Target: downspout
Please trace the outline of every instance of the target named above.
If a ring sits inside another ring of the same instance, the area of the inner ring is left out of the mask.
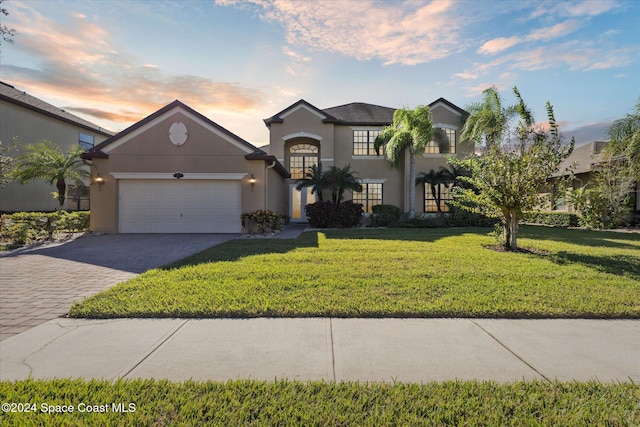
[[[264,178],[265,186],[265,198],[264,196],[265,204],[265,210],[268,210],[268,170],[275,167],[277,161],[273,161],[272,163],[265,168],[265,180]]]

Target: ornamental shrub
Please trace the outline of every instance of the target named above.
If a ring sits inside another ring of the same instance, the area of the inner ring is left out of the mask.
[[[448,225],[454,227],[492,227],[500,221],[495,218],[490,218],[480,213],[472,212],[450,205],[448,214],[446,214],[445,218]]]
[[[61,211],[60,213],[56,212],[19,212],[11,214],[3,215],[0,234],[3,239],[10,240],[13,244],[22,245],[32,241],[51,239],[54,233],[87,231],[89,227],[90,215],[89,211],[77,211],[71,212]]]
[[[282,229],[286,223],[288,219],[287,217],[269,210],[260,210],[250,213],[244,213],[241,215],[242,225],[249,233],[253,234],[258,233],[262,234],[271,232]]]
[[[394,205],[386,205],[376,205],[372,207],[373,215],[372,226],[377,227],[384,227],[393,226],[397,225],[399,221],[401,216],[401,212],[400,208]]]
[[[349,228],[358,226],[362,217],[363,211],[363,205],[355,203],[349,200],[338,204],[328,201],[320,202],[309,204],[305,207],[307,219],[312,227],[317,228]]]
[[[67,212],[63,211],[58,222],[57,231],[66,231],[70,233],[88,230],[90,226],[90,215],[89,211],[77,211]]]
[[[553,226],[568,227],[577,227],[579,224],[579,219],[577,215],[565,212],[528,212],[523,214],[523,221],[529,223]]]

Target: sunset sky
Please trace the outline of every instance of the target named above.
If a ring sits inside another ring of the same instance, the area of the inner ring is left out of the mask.
[[[550,99],[565,137],[575,136],[579,143],[604,138],[610,122],[631,112],[640,94],[640,1],[373,1],[369,0],[333,1],[218,1],[7,0],[1,4],[10,14],[1,23],[17,31],[13,44],[1,43],[0,80],[112,131],[121,130],[177,99],[259,147],[268,143],[268,131],[262,121],[302,98],[321,109],[357,101],[393,107],[414,107],[443,97],[461,107],[480,100],[482,90],[496,84],[507,102],[514,102],[510,90],[515,84],[540,121],[546,120],[544,104]]]

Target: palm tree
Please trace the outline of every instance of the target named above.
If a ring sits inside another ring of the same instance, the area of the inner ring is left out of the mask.
[[[17,158],[14,176],[20,183],[24,184],[32,180],[41,179],[45,180],[51,184],[55,183],[57,190],[56,196],[59,203],[59,211],[63,207],[66,197],[66,180],[70,180],[79,185],[83,184],[81,179],[89,176],[89,172],[86,168],[86,163],[79,155],[85,151],[79,145],[75,145],[70,148],[66,155],[54,144],[50,141],[42,141],[25,147],[26,153]]]
[[[323,202],[323,191],[327,186],[327,178],[326,174],[322,172],[322,166],[320,162],[319,164],[310,166],[305,173],[304,178],[297,181],[296,189],[299,191],[306,187],[312,187],[312,193],[316,193],[318,198],[318,202]]]
[[[605,153],[613,159],[619,158],[624,160],[629,166],[629,174],[637,180],[640,180],[640,98],[635,107],[635,112],[628,114],[623,118],[615,121],[608,131],[610,141],[605,147]]]
[[[502,138],[508,130],[508,119],[514,112],[514,107],[503,107],[501,98],[496,87],[493,86],[483,91],[483,98],[481,102],[472,104],[466,107],[469,114],[463,127],[460,137],[464,140],[469,140],[473,141],[477,144],[485,143],[488,149],[497,144],[499,144]]]
[[[357,192],[362,191],[362,186],[358,177],[357,179],[358,172],[350,170],[350,164],[348,164],[342,168],[340,168],[333,166],[325,173],[326,185],[332,192],[332,200],[335,205],[340,204],[343,198],[344,191],[349,190]]]
[[[380,147],[384,146],[387,159],[390,163],[392,167],[399,167],[400,162],[405,150],[409,150],[410,156],[409,172],[411,185],[409,187],[409,218],[414,218],[415,193],[416,167],[416,156],[423,153],[426,147],[431,140],[433,135],[433,126],[430,110],[428,106],[418,106],[413,110],[406,108],[399,109],[394,112],[393,123],[382,131],[376,139],[374,146],[375,150],[379,154]]]

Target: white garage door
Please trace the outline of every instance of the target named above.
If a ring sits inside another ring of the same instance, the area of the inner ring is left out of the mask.
[[[239,233],[241,229],[241,185],[239,181],[216,180],[119,180],[119,233]]]

